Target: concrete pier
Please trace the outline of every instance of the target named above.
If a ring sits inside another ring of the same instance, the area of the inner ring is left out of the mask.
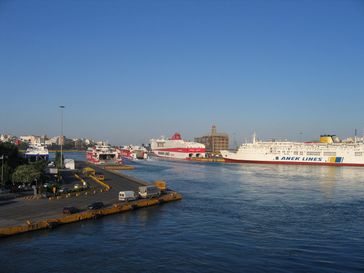
[[[143,186],[149,184],[144,181],[120,173],[115,171],[110,171],[85,162],[77,162],[77,168],[81,170],[85,167],[90,167],[96,170],[96,174],[100,174],[105,177],[104,182],[111,187],[107,190],[101,185],[89,177],[81,177],[92,186],[94,190],[81,192],[77,195],[63,196],[46,199],[33,199],[19,198],[0,203],[0,237],[12,235],[45,228],[52,228],[58,225],[84,220],[94,219],[100,216],[118,213],[144,207],[172,201],[181,200],[182,196],[176,192],[168,191],[159,197],[150,199],[142,199],[131,202],[123,203],[119,202],[118,197],[119,191],[123,191],[130,190],[137,191],[139,186]],[[63,208],[68,206],[73,206],[78,208],[82,211],[76,214],[66,215],[62,214]],[[105,207],[99,210],[87,211],[87,206],[94,202],[103,202]],[[66,173],[66,179],[73,179],[74,173]]]

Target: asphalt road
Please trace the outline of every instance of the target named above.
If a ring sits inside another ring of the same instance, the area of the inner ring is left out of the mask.
[[[132,190],[137,191],[139,186],[146,185],[147,183],[138,179],[118,173],[110,172],[94,166],[90,166],[95,169],[97,174],[102,174],[106,177],[104,182],[112,186],[109,192],[98,192],[94,195],[82,195],[77,197],[65,198],[58,200],[50,200],[46,199],[34,200],[26,200],[22,198],[18,198],[13,200],[8,200],[5,202],[0,202],[0,227],[7,227],[11,226],[24,225],[28,219],[34,222],[62,216],[62,211],[65,206],[74,206],[80,209],[86,209],[89,204],[100,201],[104,203],[107,206],[118,202],[118,195],[119,191]],[[65,184],[73,184],[80,181],[76,180],[71,172],[61,174],[65,180]],[[76,162],[76,167],[81,170],[83,168],[90,165],[85,162]],[[100,189],[102,187],[91,179],[87,179],[87,181],[92,186]]]

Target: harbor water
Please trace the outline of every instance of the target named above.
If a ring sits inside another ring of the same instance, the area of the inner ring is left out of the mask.
[[[181,201],[106,217],[100,219],[63,226],[53,230],[45,230],[2,239],[0,243],[0,272],[264,272],[364,272],[364,168],[311,166],[214,164],[159,161],[134,162],[136,169],[126,173],[150,182],[162,179],[167,181],[169,187],[181,193],[185,199]],[[82,155],[72,154],[75,159],[82,159]]]

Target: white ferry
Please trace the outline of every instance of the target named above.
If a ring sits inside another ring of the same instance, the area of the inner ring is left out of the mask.
[[[127,146],[123,146],[117,149],[120,151],[122,157],[128,160],[133,160],[131,161],[140,160],[147,160],[148,158],[148,152],[146,148],[142,146],[133,145],[129,145]]]
[[[155,156],[166,159],[171,159],[188,160],[194,158],[201,158],[205,157],[205,151],[206,153],[205,145],[195,142],[184,141],[179,133],[175,133],[171,138],[167,139],[163,137],[159,139],[151,139],[150,142],[152,151]]]
[[[49,153],[48,149],[46,145],[41,143],[36,143],[34,144],[29,144],[28,148],[26,150],[25,154],[25,158],[30,162],[34,162],[40,160],[48,160],[49,158]]]
[[[99,142],[93,147],[89,148],[86,152],[86,157],[89,162],[95,164],[122,164],[122,160],[120,152],[116,149],[112,147],[108,144],[104,142]]]
[[[257,141],[254,133],[252,143],[246,143],[241,145],[236,152],[233,152],[225,150],[221,151],[221,155],[225,160],[225,162],[236,163],[250,163],[273,164],[320,165],[339,166],[359,166],[364,167],[364,143],[352,142],[341,142],[338,138],[333,135],[320,135],[320,142],[300,142],[278,141]]]

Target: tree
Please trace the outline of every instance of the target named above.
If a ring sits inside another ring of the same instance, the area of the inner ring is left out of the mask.
[[[35,162],[30,165],[32,165],[38,170],[41,172],[45,172],[45,170],[47,166],[47,161],[43,159],[40,159]]]
[[[19,165],[15,170],[12,176],[13,185],[14,184],[29,184],[35,181],[40,179],[42,174],[34,165]]]
[[[0,175],[2,175],[2,167],[4,167],[4,174],[3,178],[5,183],[1,183],[3,187],[6,183],[10,182],[12,174],[17,166],[25,162],[23,158],[20,155],[17,147],[13,144],[9,142],[3,142],[5,143],[0,143],[0,157],[2,157],[0,168]],[[4,166],[1,165],[4,164]]]
[[[37,161],[36,162],[31,164],[32,165],[40,172],[40,179],[37,179],[38,182],[45,182],[46,178],[46,169],[48,164],[47,160],[41,159]]]
[[[18,148],[13,144],[9,142],[3,142],[5,143],[0,143],[0,156],[4,155],[6,157],[6,161],[9,166],[11,169],[15,169],[16,167],[24,162],[22,158],[19,154]]]

